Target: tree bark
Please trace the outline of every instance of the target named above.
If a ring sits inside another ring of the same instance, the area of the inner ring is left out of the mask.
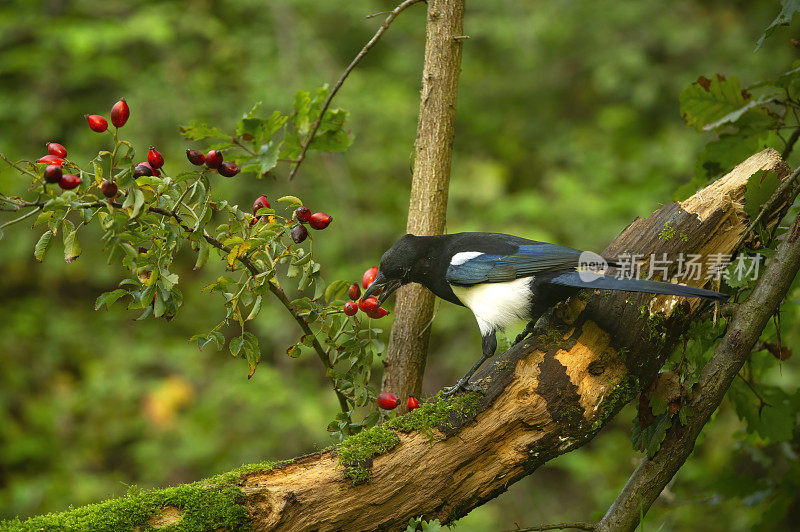
[[[444,234],[454,134],[458,81],[460,72],[462,41],[453,37],[462,36],[465,0],[428,0],[426,44],[409,211],[406,232],[418,235]],[[409,395],[419,396],[425,367],[435,296],[420,285],[406,285],[397,292],[394,319],[386,357],[384,363],[383,390],[393,392],[403,399]]]
[[[686,425],[676,423],[671,426],[659,449],[652,458],[645,457],[630,478],[595,530],[604,532],[634,530],[667,484],[687,460],[694,448],[695,442],[701,431],[723,399],[733,380],[749,357],[762,332],[788,292],[800,266],[800,217],[798,217],[786,240],[779,245],[775,254],[752,294],[736,310],[725,335],[701,373],[698,383],[692,393],[688,406],[692,414]]]
[[[233,475],[225,489],[233,489],[254,530],[392,530],[403,528],[411,517],[420,516],[449,523],[490,500],[552,458],[575,449],[591,439],[643,386],[647,387],[704,302],[694,299],[604,291],[585,292],[557,306],[542,331],[500,355],[476,376],[480,394],[472,393],[424,405],[418,410],[357,435],[336,448],[300,458],[277,467]],[[613,256],[624,252],[650,254],[673,253],[730,254],[749,223],[743,208],[747,179],[760,170],[774,170],[784,180],[789,170],[774,150],[765,150],[739,165],[735,170],[684,202],[668,204],[645,219],[634,220],[604,252]],[[771,224],[787,206],[778,204],[765,218]],[[752,302],[773,308],[778,301],[774,295]],[[198,484],[198,490],[220,490],[218,481]],[[713,378],[714,389],[723,392],[727,382]],[[161,513],[157,510],[149,519],[157,520]],[[707,379],[717,374],[708,368]],[[164,510],[174,513],[175,503]],[[738,339],[746,344],[750,337]]]

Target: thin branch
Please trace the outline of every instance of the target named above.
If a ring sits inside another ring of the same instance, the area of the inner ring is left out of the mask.
[[[41,207],[39,209],[35,209],[19,217],[4,223],[0,225],[0,229],[4,229],[6,227],[19,222],[31,216],[39,211]]]
[[[774,208],[782,197],[786,191],[790,189],[800,173],[800,166],[787,178],[781,184],[764,204],[756,217],[750,224],[747,230],[741,236],[734,247],[734,252],[738,251],[739,249],[754,231],[758,224],[767,212],[774,212]],[[793,202],[795,197],[800,193],[800,187],[795,188],[786,200],[789,205]]]
[[[300,153],[294,165],[289,172],[289,180],[293,179],[300,165],[305,159],[306,153],[316,134],[321,124],[321,122],[332,100],[339,90],[348,76],[355,67],[378,41],[382,36],[396,17],[405,9],[424,0],[405,0],[390,12],[380,27],[371,39],[360,51],[340,76],[336,83],[324,102],[322,108],[318,117],[312,126],[309,134],[302,144]]]
[[[786,160],[792,152],[793,148],[799,138],[800,140],[800,128],[793,130],[792,134],[786,143],[785,149],[781,154],[782,159]]]
[[[9,159],[2,153],[0,153],[0,159],[4,160],[7,164],[19,171],[26,174],[30,175],[35,178],[40,178],[36,174],[27,169],[20,166]]]
[[[534,527],[521,528],[505,531],[506,532],[533,532],[555,530],[574,529],[590,531],[596,530],[596,524],[585,522],[577,522],[575,523],[562,523],[558,524],[534,526]]]

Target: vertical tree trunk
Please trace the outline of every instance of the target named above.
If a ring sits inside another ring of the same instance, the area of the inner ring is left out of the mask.
[[[444,232],[454,133],[458,80],[460,72],[462,40],[453,38],[462,35],[466,0],[428,0],[426,42],[416,143],[407,232],[418,235],[440,234]],[[397,293],[395,316],[385,362],[383,389],[404,398],[409,395],[419,395],[425,367],[435,296],[420,285],[413,284],[402,288]]]

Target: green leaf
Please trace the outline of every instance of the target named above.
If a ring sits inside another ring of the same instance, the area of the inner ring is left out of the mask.
[[[800,0],[781,0],[782,8],[779,14],[765,30],[761,37],[759,39],[755,51],[758,51],[761,47],[766,39],[776,30],[778,26],[785,25],[789,25],[795,15],[800,9]]]
[[[113,303],[117,301],[121,297],[128,294],[127,290],[121,289],[116,289],[116,290],[109,292],[102,293],[96,300],[94,308],[99,311],[102,306],[104,306],[109,309]]]
[[[293,207],[297,206],[298,207],[303,205],[303,202],[296,196],[287,195],[281,197],[276,200],[278,202],[287,202],[291,204],[290,206]]]
[[[260,311],[262,303],[262,296],[258,295],[256,298],[252,308],[245,321],[254,319]]]
[[[766,104],[773,99],[771,95],[762,95],[757,99],[748,101],[745,105],[736,110],[729,113],[714,122],[704,125],[702,129],[705,131],[713,130],[723,125],[730,123],[734,123],[740,119],[746,112],[750,110]]]
[[[263,121],[258,118],[243,118],[237,123],[236,136],[241,137],[248,141],[256,138],[262,129]]]
[[[756,433],[763,438],[773,442],[787,441],[792,439],[798,412],[800,408],[800,398],[788,394],[780,388],[774,386],[760,385],[753,385],[755,391],[764,400],[763,404],[757,395],[740,379],[736,379],[728,390],[727,395],[733,403],[739,418],[746,423],[747,432]]]
[[[241,350],[244,344],[244,339],[241,337],[235,337],[230,339],[229,345],[229,349],[232,355],[232,356],[236,357]]]
[[[679,94],[680,112],[687,125],[695,127],[698,131],[702,131],[706,125],[713,123],[745,106],[746,99],[742,92],[738,77],[727,79],[717,74],[710,80],[702,77]]]
[[[138,188],[134,188],[132,193],[133,197],[133,208],[130,214],[130,219],[136,218],[140,213],[144,204],[145,199],[142,191]]]
[[[48,230],[40,237],[35,246],[34,253],[34,257],[38,262],[42,262],[45,254],[53,237],[53,233]]]
[[[197,270],[203,267],[209,258],[210,246],[204,238],[200,238],[198,241],[198,255],[196,263],[193,269]]]
[[[77,229],[73,229],[64,237],[64,258],[67,263],[70,263],[76,260],[80,255],[82,251],[77,238]]]
[[[276,110],[263,124],[263,130],[264,138],[270,138],[285,125],[288,120],[288,116],[283,116],[280,112]]]
[[[351,283],[347,281],[343,280],[337,280],[328,285],[324,292],[325,302],[330,303],[335,300],[343,298],[347,291]]]
[[[200,140],[208,138],[214,138],[230,140],[230,135],[227,134],[215,127],[211,127],[203,123],[192,122],[187,126],[181,126],[180,129],[181,134],[188,139],[193,140]]]
[[[724,174],[731,170],[739,163],[751,155],[761,150],[764,143],[763,134],[737,134],[721,134],[718,140],[707,143],[704,150],[699,156],[695,168],[696,175],[703,177],[707,180]]]
[[[745,195],[745,202],[744,209],[750,220],[755,219],[764,204],[774,192],[780,184],[777,174],[774,172],[761,170],[755,173],[748,179]]]
[[[249,366],[250,370],[248,375],[248,379],[252,377],[260,361],[261,355],[257,338],[252,333],[246,332],[243,334],[244,342],[244,354]]]

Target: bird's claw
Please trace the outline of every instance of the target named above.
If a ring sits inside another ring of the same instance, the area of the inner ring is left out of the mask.
[[[451,396],[457,393],[457,392],[466,390],[466,383],[463,378],[453,386],[444,388],[441,393],[442,396],[447,397]]]

